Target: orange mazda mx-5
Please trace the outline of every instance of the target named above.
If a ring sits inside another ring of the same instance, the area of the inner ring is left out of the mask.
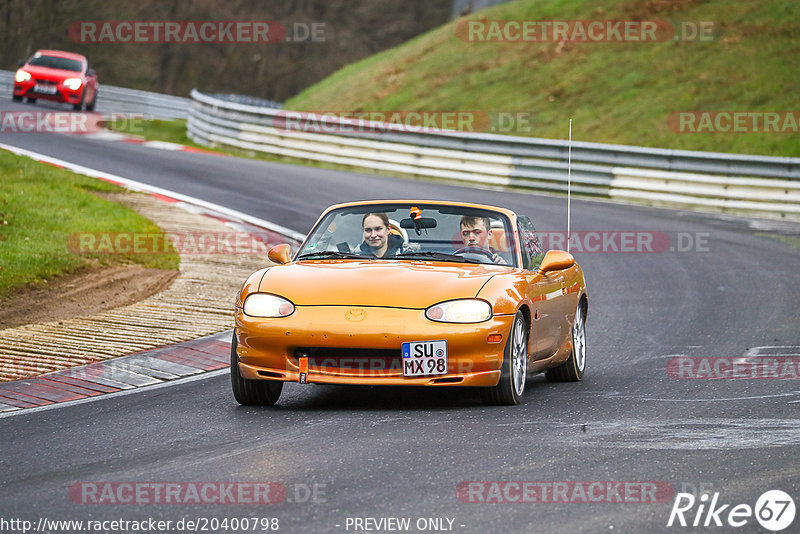
[[[231,350],[231,380],[235,400],[244,405],[271,405],[278,400],[284,382],[382,385],[475,386],[487,404],[519,404],[528,374],[543,372],[554,381],[581,381],[586,361],[585,328],[588,302],[583,272],[569,252],[554,249],[544,254],[530,219],[503,208],[462,202],[389,200],[354,202],[332,206],[322,214],[292,259],[288,244],[271,248],[269,258],[276,264],[253,273],[244,284],[236,300],[234,333]]]

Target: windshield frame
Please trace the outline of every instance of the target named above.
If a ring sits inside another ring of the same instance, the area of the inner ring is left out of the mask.
[[[516,215],[509,210],[487,205],[467,203],[405,200],[404,201],[390,200],[388,201],[372,201],[361,204],[345,204],[331,206],[323,212],[309,231],[292,258],[292,262],[301,261],[394,261],[415,262],[424,261],[428,262],[445,260],[427,259],[399,258],[395,257],[377,258],[366,256],[362,258],[299,258],[301,251],[305,250],[311,239],[325,222],[343,212],[355,214],[364,214],[379,211],[388,211],[400,209],[407,210],[412,205],[417,207],[421,210],[437,210],[483,214],[490,213],[492,217],[501,220],[504,225],[506,237],[512,262],[506,265],[502,264],[463,262],[469,265],[491,265],[514,268],[519,268],[520,263],[516,224]]]

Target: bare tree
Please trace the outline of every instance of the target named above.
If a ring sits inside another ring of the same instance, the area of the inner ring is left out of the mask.
[[[347,64],[399,44],[448,20],[452,0],[274,0],[266,3],[249,0],[140,0],[136,2],[109,2],[105,0],[3,0],[0,4],[0,68],[14,69],[17,62],[40,48],[66,49],[86,55],[103,83],[183,95],[195,87],[203,91],[240,93],[274,100],[283,101]],[[315,23],[324,25],[324,42],[240,43],[87,43],[70,41],[68,33],[70,23],[89,21],[277,21],[285,26],[289,34]]]

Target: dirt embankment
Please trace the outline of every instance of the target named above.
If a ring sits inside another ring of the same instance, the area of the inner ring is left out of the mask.
[[[27,324],[68,319],[76,316],[89,315],[131,304],[144,299],[167,288],[178,275],[179,271],[145,268],[137,265],[123,266],[97,267],[58,277],[38,287],[28,287],[16,291],[11,295],[0,299],[0,330]]]

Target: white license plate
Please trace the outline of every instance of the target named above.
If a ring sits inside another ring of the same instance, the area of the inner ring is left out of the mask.
[[[403,376],[410,377],[447,374],[447,349],[446,340],[437,340],[435,341],[403,342],[402,346]]]
[[[34,92],[44,94],[48,94],[52,95],[57,93],[57,87],[55,86],[36,84],[34,87]]]

